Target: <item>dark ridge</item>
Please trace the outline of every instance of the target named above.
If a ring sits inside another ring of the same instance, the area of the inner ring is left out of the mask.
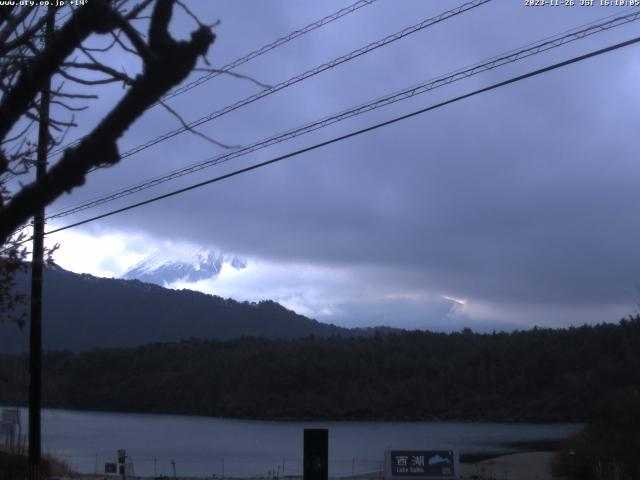
[[[254,303],[242,302],[188,290],[173,290],[135,280],[101,278],[86,274],[76,274],[57,267],[45,270],[43,329],[45,350],[62,350],[81,351],[96,348],[131,348],[150,343],[173,342],[188,338],[211,340],[227,340],[239,338],[244,335],[269,338],[299,338],[311,335],[324,338],[332,336],[374,335],[378,329],[349,329],[319,322],[296,313],[271,300],[266,300]],[[28,325],[22,332],[15,325],[1,324],[0,352],[15,353],[28,351]],[[29,289],[28,273],[17,277],[18,289],[26,293]],[[384,329],[385,332],[398,330]]]

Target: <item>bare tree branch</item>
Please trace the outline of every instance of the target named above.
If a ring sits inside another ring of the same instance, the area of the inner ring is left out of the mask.
[[[90,80],[78,77],[64,70],[60,69],[57,73],[58,73],[65,78],[73,82],[84,85],[92,86],[113,83],[121,81],[120,79],[111,77],[102,79]]]
[[[169,32],[169,26],[177,0],[91,0],[81,8],[71,7],[64,22],[45,41],[40,29],[48,15],[55,15],[54,9],[0,7],[0,177],[0,321],[8,316],[22,326],[23,319],[14,310],[21,299],[13,295],[13,273],[25,263],[26,252],[13,235],[34,213],[68,191],[84,183],[88,173],[97,167],[112,165],[120,160],[117,142],[124,132],[150,107],[188,76],[201,56],[207,66],[206,54],[215,37],[211,28],[204,25],[182,3],[178,4],[197,22],[198,28],[192,33],[190,41],[176,41]],[[40,121],[38,100],[43,84],[55,75],[59,85],[51,91],[51,103],[58,107],[49,119],[45,145],[49,151],[63,142],[67,134],[76,124],[73,113],[87,108],[84,101],[99,98],[94,93],[88,94],[78,84],[89,87],[114,82],[123,82],[124,95],[94,129],[72,145],[58,150],[64,153],[42,178],[25,186],[19,179],[34,166],[37,145],[31,138],[34,124]],[[134,55],[141,60],[142,70],[134,77],[104,61],[102,54],[114,48]],[[146,35],[136,29],[132,21],[147,18],[148,28]],[[191,132],[220,147],[233,148],[190,128]],[[167,105],[162,105],[185,127],[185,122],[177,112]],[[11,193],[7,187],[9,178],[20,186]],[[107,42],[93,43],[97,35],[107,35]],[[247,79],[261,86],[266,86],[240,74],[231,75]],[[134,8],[125,10],[130,3]]]
[[[125,44],[120,38],[118,33],[111,32],[111,34],[115,42],[124,50],[129,53],[140,56],[139,52]]]
[[[46,21],[46,16],[43,16],[40,20],[28,29],[15,38],[9,42],[0,42],[0,55],[4,55],[5,53],[10,51],[24,44],[35,36],[37,31],[42,28],[42,27]]]
[[[0,44],[4,44],[8,39],[15,31],[18,27],[28,16],[32,12],[25,8],[18,14],[13,17],[10,17],[5,26],[0,31]]]
[[[96,62],[86,63],[88,62],[63,62],[60,66],[81,69],[99,71],[111,76],[114,81],[121,81],[126,84],[131,85],[135,80],[125,74],[103,64]],[[61,69],[59,73],[65,76],[65,71]],[[73,81],[79,81],[76,76]]]
[[[137,31],[131,25],[127,20],[123,18],[116,12],[114,15],[117,24],[127,37],[135,49],[134,53],[136,53],[142,57],[146,61],[150,61],[152,53],[150,49],[142,39]]]
[[[79,107],[72,106],[64,102],[57,100],[51,100],[50,103],[53,104],[61,106],[63,108],[68,111],[75,112],[83,111],[88,109],[88,106],[86,105]]]
[[[60,65],[75,49],[80,44],[93,32],[108,32],[112,24],[110,20],[111,9],[106,0],[94,0],[75,12],[70,21],[52,35],[48,47],[36,57],[28,68],[24,70],[14,87],[4,96],[0,105],[0,139],[4,138],[41,89],[46,79],[51,77],[53,73],[59,70]]]
[[[65,98],[86,99],[97,99],[99,95],[91,94],[73,94],[61,92],[52,92],[52,96],[64,97]]]
[[[144,60],[143,71],[135,79],[120,101],[87,137],[75,147],[67,149],[60,160],[39,180],[24,187],[0,210],[0,243],[4,243],[19,226],[25,223],[34,211],[52,202],[63,193],[83,184],[87,173],[93,168],[117,163],[120,159],[116,141],[147,109],[158,101],[166,92],[186,78],[195,66],[199,57],[206,54],[215,37],[210,28],[202,26],[192,32],[190,41],[177,41],[172,38],[168,30],[175,0],[156,0],[149,27],[148,46],[150,54]],[[77,21],[84,14],[94,30],[100,33],[110,33],[109,28],[119,28],[118,21],[112,11],[101,10],[106,21],[102,23],[93,16],[97,11],[85,8],[77,9],[72,19],[55,36],[55,42],[65,49],[66,56],[54,51],[54,59],[36,59],[29,73],[40,71],[50,75],[57,70],[71,52],[71,47],[79,45],[77,34],[71,42],[65,35],[73,22],[82,33],[82,41],[89,35],[89,28]],[[22,107],[21,113],[29,105],[29,101],[12,98],[10,102],[3,101],[0,105],[0,139],[7,134],[2,130],[14,122],[5,120],[4,111],[13,119],[20,116],[8,107]],[[37,91],[36,81],[21,83],[22,77],[15,86],[32,99]],[[94,0],[93,5],[100,4],[105,8],[105,3]],[[82,13],[91,10],[91,15]],[[7,95],[12,96],[14,89]]]
[[[145,9],[150,5],[153,0],[144,0],[141,2],[133,8],[132,9],[126,16],[126,20],[132,20],[140,17],[137,16]]]
[[[85,51],[98,52],[106,52],[112,49],[115,44],[116,44],[116,40],[114,38],[107,46],[103,47],[83,47],[84,52]]]

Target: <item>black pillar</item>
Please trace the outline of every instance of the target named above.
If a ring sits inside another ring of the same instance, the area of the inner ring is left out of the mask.
[[[42,285],[44,242],[44,208],[40,208],[34,217],[31,295],[30,324],[29,391],[29,449],[28,453],[29,473],[29,480],[39,480],[41,475],[41,383],[42,331]],[[36,178],[38,179],[45,175],[47,166],[47,157],[49,142],[49,129],[50,79],[48,79],[41,93],[39,112],[39,127],[36,170]],[[50,6],[47,12],[48,17],[45,27],[44,41],[46,46],[54,30],[55,8]]]
[[[303,465],[304,480],[328,480],[328,429],[304,429],[304,467]]]

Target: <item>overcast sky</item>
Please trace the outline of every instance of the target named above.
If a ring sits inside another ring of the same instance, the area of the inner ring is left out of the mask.
[[[157,250],[211,249],[246,257],[249,267],[239,272],[227,266],[216,280],[177,285],[244,300],[273,299],[305,315],[344,326],[387,325],[452,331],[467,326],[479,330],[522,328],[615,321],[638,310],[640,276],[640,197],[639,180],[640,46],[633,46],[477,96],[381,129],[209,186],[49,237],[62,245],[55,258],[64,268],[104,276],[120,276],[130,266]],[[523,0],[494,0],[258,101],[200,127],[201,132],[230,145],[244,145],[592,21],[627,11],[622,7],[526,7]],[[63,225],[276,156],[637,35],[637,21],[381,109],[77,215],[54,221],[52,227]],[[239,67],[237,71],[272,85],[463,3],[459,1],[378,1]],[[220,21],[208,59],[215,68],[346,6],[350,1],[235,1],[187,2],[205,23]],[[225,152],[195,135],[183,134],[92,175],[85,186],[58,200],[50,212]],[[222,75],[168,102],[190,121],[261,90],[254,83]],[[147,113],[120,142],[122,152],[180,125],[167,112],[158,107]],[[82,118],[76,136],[93,125],[122,94],[121,87],[102,88],[100,98]],[[172,29],[182,37],[195,27],[193,21],[177,10]],[[133,74],[138,67],[135,59],[122,56],[114,62]]]

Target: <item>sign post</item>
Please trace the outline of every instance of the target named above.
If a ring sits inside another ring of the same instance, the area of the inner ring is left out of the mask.
[[[461,476],[458,452],[450,450],[387,450],[385,457],[385,480],[404,480],[408,479],[415,480],[436,480],[455,479]]]
[[[123,479],[124,480],[125,478],[126,473],[125,469],[126,451],[125,449],[119,449],[118,452],[118,464],[119,472]]]

